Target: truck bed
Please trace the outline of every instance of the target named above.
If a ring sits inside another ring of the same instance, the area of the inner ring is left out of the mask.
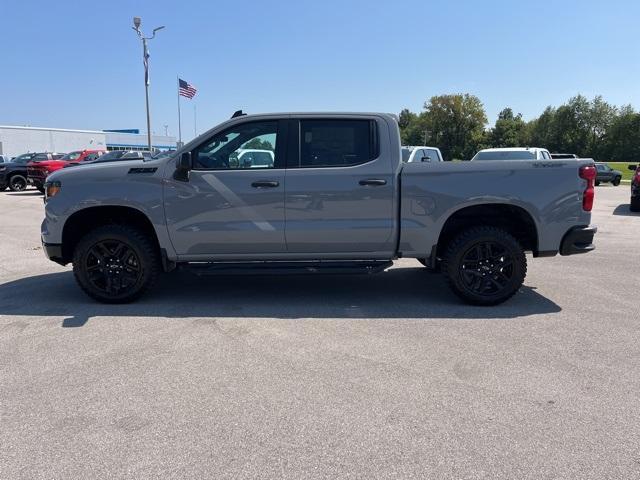
[[[400,216],[401,221],[399,249],[401,256],[421,258],[435,246],[445,223],[454,213],[479,204],[501,204],[523,209],[530,214],[538,233],[538,245],[533,254],[543,255],[547,252],[556,252],[563,237],[572,226],[589,225],[590,214],[581,208],[581,201],[586,182],[578,176],[580,167],[594,163],[592,159],[569,159],[545,161],[534,160],[530,161],[517,160],[509,161],[415,163],[404,164],[401,171]]]

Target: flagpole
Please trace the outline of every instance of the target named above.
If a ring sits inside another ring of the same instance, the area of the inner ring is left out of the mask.
[[[179,132],[179,138],[178,143],[180,147],[182,146],[181,127],[181,121],[180,100],[180,95],[179,82],[179,78],[177,75],[177,84],[178,112]]]
[[[197,135],[197,119],[196,110],[196,106],[195,102],[193,106],[194,108],[194,139]]]

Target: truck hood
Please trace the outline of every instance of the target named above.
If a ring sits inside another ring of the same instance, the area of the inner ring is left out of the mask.
[[[167,159],[143,161],[139,159],[123,160],[118,160],[111,162],[93,163],[89,163],[77,165],[72,168],[62,168],[52,173],[48,178],[49,181],[59,181],[63,182],[70,181],[83,181],[101,179],[115,180],[119,177],[126,178],[132,168],[147,168],[151,169],[156,168],[160,169],[165,164]]]
[[[29,162],[26,167],[37,167],[48,168],[48,167],[60,165],[66,163],[66,161],[54,160],[42,160],[44,161],[33,162]]]

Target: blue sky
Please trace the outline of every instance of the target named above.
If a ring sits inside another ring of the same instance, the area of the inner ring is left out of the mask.
[[[502,107],[509,106],[529,119],[539,114],[548,105],[558,105],[579,92],[590,97],[601,93],[609,102],[640,107],[640,1],[426,1],[327,0],[317,1],[140,1],[3,1],[0,22],[3,42],[0,57],[0,123],[70,128],[145,128],[144,91],[140,42],[131,27],[132,16],[142,16],[144,31],[163,24],[167,27],[150,43],[152,130],[160,134],[168,124],[170,134],[177,134],[176,73],[200,89],[194,101],[183,100],[183,138],[193,137],[193,104],[197,104],[199,133],[228,117],[238,108],[250,112],[318,110],[399,112],[404,106],[416,112],[431,95],[462,92],[474,93],[483,101],[491,124]]]

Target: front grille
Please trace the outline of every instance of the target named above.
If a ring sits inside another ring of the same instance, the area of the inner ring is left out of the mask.
[[[46,178],[47,174],[46,170],[42,168],[34,167],[28,167],[27,171],[28,177],[34,179],[43,180]]]

